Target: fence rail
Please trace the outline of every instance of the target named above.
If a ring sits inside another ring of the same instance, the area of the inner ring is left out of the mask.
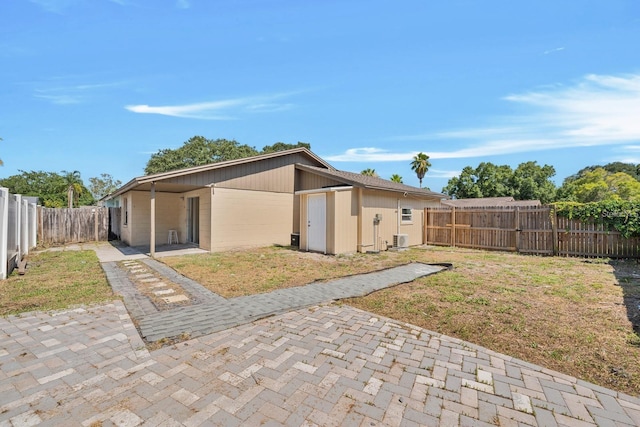
[[[109,239],[109,208],[105,207],[101,207],[89,206],[90,207],[70,208],[52,208],[38,207],[38,216],[39,228],[38,241],[42,244],[46,245],[55,244],[78,243],[90,241],[105,241]]]
[[[425,242],[429,244],[509,251],[532,254],[591,257],[636,258],[640,257],[640,237],[624,238],[619,232],[606,230],[602,224],[570,219],[556,215],[551,206],[520,207],[459,208],[425,208]]]

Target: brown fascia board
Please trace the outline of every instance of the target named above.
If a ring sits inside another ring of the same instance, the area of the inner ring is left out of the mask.
[[[203,165],[154,174],[137,177],[133,179],[110,195],[105,197],[105,201],[133,189],[139,185],[173,178],[206,171],[268,159],[292,154],[301,153],[307,156],[330,170],[336,170],[331,165],[305,147],[301,147],[292,149],[280,151],[254,156]]]
[[[324,171],[313,167],[309,167],[306,165],[297,164],[296,168],[327,177],[353,186],[367,189],[388,191],[405,194],[403,193],[424,197],[436,198],[440,200],[449,198],[447,195],[440,193],[422,190],[414,187],[405,185],[401,188],[395,187],[370,184],[350,179],[339,174],[332,173],[336,169]]]

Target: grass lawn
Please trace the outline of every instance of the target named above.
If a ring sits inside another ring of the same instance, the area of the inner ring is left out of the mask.
[[[464,340],[607,387],[634,395],[640,395],[640,337],[633,329],[640,330],[640,270],[634,261],[607,261],[570,258],[527,256],[505,253],[446,248],[414,249],[402,252],[331,257],[274,247],[250,250],[166,258],[162,261],[217,293],[229,297],[259,293],[347,275],[370,271],[414,261],[430,263],[452,262],[454,269],[363,297],[346,300],[346,304]]]
[[[0,281],[0,315],[5,316],[34,310],[43,311],[62,309],[81,304],[92,304],[112,300],[116,298],[111,289],[94,251],[51,251],[34,253],[28,256],[27,271],[25,275],[19,276],[16,269],[6,281]]]

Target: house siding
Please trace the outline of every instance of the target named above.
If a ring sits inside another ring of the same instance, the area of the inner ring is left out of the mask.
[[[420,199],[409,197],[404,197],[398,193],[372,190],[352,189],[349,190],[327,190],[326,207],[327,229],[327,253],[332,254],[353,253],[359,250],[363,252],[377,250],[385,250],[393,245],[393,236],[398,233],[409,235],[409,246],[423,244],[424,207],[440,206],[439,199]],[[412,221],[408,223],[398,223],[398,203],[401,207],[410,207],[412,211]],[[360,209],[358,195],[362,191],[362,247],[358,248],[358,217]],[[300,211],[301,225],[307,221],[307,194],[301,194],[300,199]],[[303,251],[307,246],[307,232],[303,226],[300,233],[300,247]],[[374,221],[376,214],[382,215],[382,219],[376,228]]]
[[[289,193],[243,190],[215,187],[211,200],[211,251],[218,251],[232,248],[251,247],[277,244],[289,246],[293,220],[293,194]]]
[[[357,222],[358,215],[357,194],[357,190],[350,190],[348,191],[337,191],[332,193],[333,211],[330,220],[332,224],[332,228],[333,238],[332,236],[333,245],[331,253],[339,254],[340,253],[353,253],[357,251]]]
[[[199,197],[199,248],[206,250],[210,250],[211,246],[211,191],[209,187],[201,189],[187,192],[182,194],[180,199],[181,205],[178,220],[179,224],[178,233],[180,243],[186,243],[188,232],[187,228],[188,224],[187,213],[187,198]]]
[[[212,184],[225,188],[244,189],[273,192],[293,193],[295,186],[295,164],[318,165],[300,152],[292,155],[262,160],[258,162],[250,162],[177,177],[162,181],[169,184],[196,186],[203,187]]]
[[[149,245],[151,225],[150,227],[151,198],[149,192],[133,191],[123,195],[128,198],[129,210],[129,221],[127,226],[122,229],[127,231],[123,233],[123,241],[131,246]],[[168,230],[173,229],[178,230],[180,229],[178,220],[181,207],[184,207],[184,201],[180,199],[180,194],[172,193],[159,193],[157,192],[155,196],[156,202],[156,227],[155,238],[157,243],[167,242]]]
[[[437,207],[441,202],[437,199],[421,199],[410,197],[404,197],[398,193],[379,191],[364,191],[362,216],[363,226],[363,246],[372,248],[374,243],[373,232],[373,220],[376,214],[382,214],[382,219],[379,224],[378,234],[383,246],[377,249],[385,250],[384,245],[392,246],[394,234],[407,234],[409,238],[409,245],[413,246],[423,244],[424,207]],[[398,206],[412,208],[412,223],[403,223],[399,219]]]

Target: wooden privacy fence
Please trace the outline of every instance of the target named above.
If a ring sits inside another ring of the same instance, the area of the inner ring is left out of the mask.
[[[640,254],[640,237],[624,238],[619,232],[606,230],[602,224],[569,219],[557,215],[551,206],[540,206],[524,207],[513,207],[462,208],[448,207],[425,209],[424,241],[428,244],[454,246],[481,249],[499,250],[542,255],[580,256],[585,257],[638,258]]]
[[[92,241],[106,241],[112,238],[119,238],[119,208],[98,207],[91,206],[76,208],[52,208],[38,207],[38,241],[42,244],[54,244],[77,243]]]

